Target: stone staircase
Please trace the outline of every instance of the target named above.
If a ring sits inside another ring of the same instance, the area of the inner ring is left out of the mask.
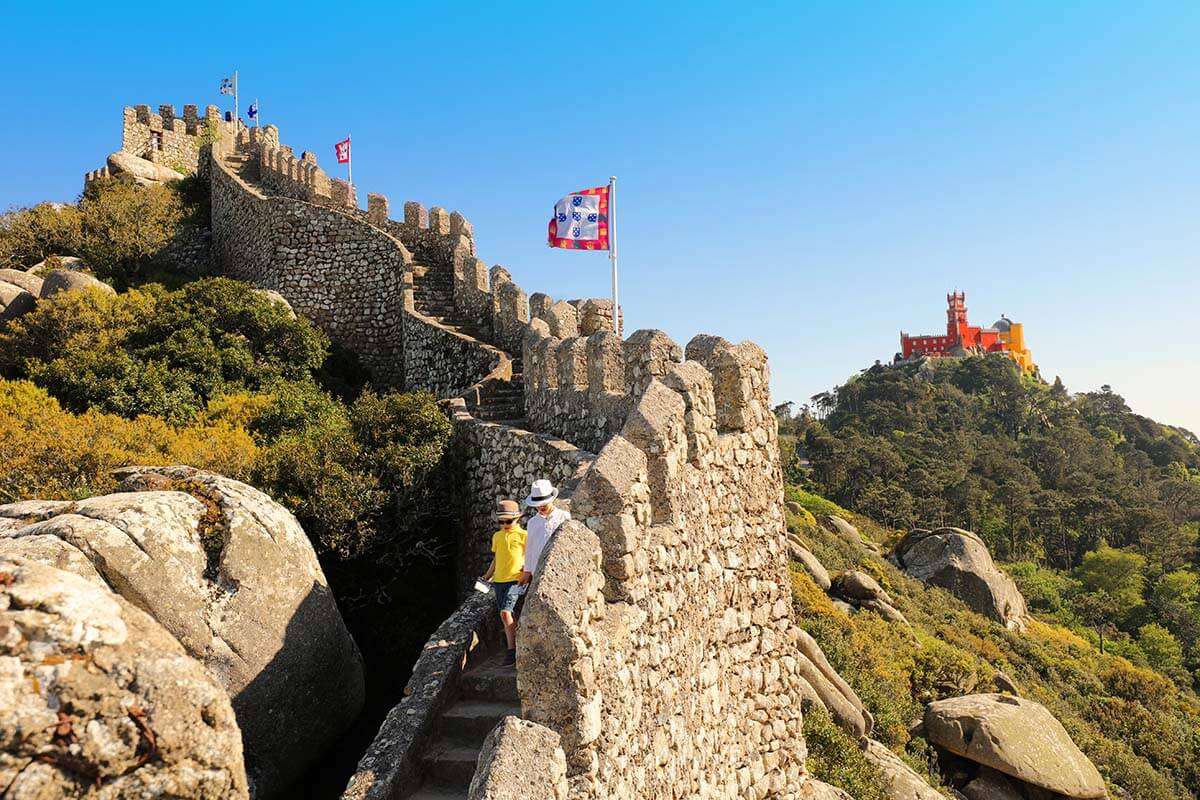
[[[453,277],[448,269],[413,264],[414,306],[418,312],[459,333],[481,341],[488,341],[489,337],[486,330],[476,321],[461,315],[455,307],[453,296]]]
[[[248,150],[236,149],[226,154],[223,159],[225,164],[244,181],[261,191],[262,187],[257,185],[260,177],[257,158]]]
[[[423,757],[424,781],[415,792],[407,795],[407,800],[466,800],[481,748],[487,735],[504,716],[520,716],[515,667],[501,667],[502,649],[497,654],[469,668],[460,677],[460,698],[445,710],[436,721],[434,735],[426,746]]]
[[[477,340],[486,342],[490,340],[488,332],[478,321],[465,317],[455,307],[453,296],[453,277],[449,270],[413,264],[413,300],[416,311],[459,333]],[[509,354],[513,359],[513,375],[510,381],[500,384],[493,384],[488,387],[478,406],[471,413],[478,419],[522,427],[524,418],[524,402],[523,365],[519,355]]]

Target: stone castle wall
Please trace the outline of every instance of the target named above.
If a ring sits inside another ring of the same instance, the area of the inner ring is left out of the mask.
[[[123,126],[122,149],[137,156],[169,166],[183,172],[194,172],[198,167],[201,137],[206,121],[219,122],[221,113],[215,105],[207,106],[204,117],[199,116],[197,105],[189,104],[184,106],[182,118],[178,116],[174,105],[160,105],[157,113],[152,112],[149,104],[125,108],[123,114]]]
[[[804,749],[782,513],[782,483],[769,400],[766,355],[749,342],[735,346],[714,337],[698,337],[689,344],[685,363],[664,336],[633,336],[644,342],[644,383],[620,433],[606,444],[574,493],[571,523],[553,540],[527,602],[518,643],[518,673],[525,717],[558,733],[567,756],[571,797],[793,797],[804,781]]]
[[[279,143],[276,129],[242,133],[216,148],[212,172],[214,249],[227,271],[277,291],[398,386],[429,389],[443,399],[456,427],[451,452],[457,475],[455,502],[463,516],[459,569],[464,582],[485,568],[496,500],[522,498],[535,477],[559,484],[575,518],[551,543],[527,601],[517,649],[522,716],[534,724],[510,733],[565,755],[568,771],[554,793],[578,797],[798,798],[805,782],[803,741],[775,422],[770,410],[766,356],[758,347],[701,335],[684,350],[659,331],[641,330],[624,339],[612,332],[613,307],[602,301],[565,301],[523,291],[506,271],[477,259],[470,225],[462,216],[408,202],[402,222],[389,219],[387,198],[368,194],[366,212],[357,207],[354,191]],[[379,763],[409,763],[420,738],[382,729],[347,797],[394,797],[402,778],[379,777]],[[431,269],[450,275],[455,313],[473,321],[487,342],[462,334],[415,310],[413,280]],[[512,378],[518,354],[524,363],[526,430],[481,420],[472,412]],[[500,746],[477,768],[476,785],[498,787],[517,766]],[[404,725],[427,729],[438,703],[406,707]]]
[[[212,242],[214,257],[226,273],[279,292],[297,312],[311,319],[336,342],[356,352],[372,372],[379,386],[401,386],[404,373],[403,331],[401,321],[404,275],[411,258],[401,244],[386,234],[334,210],[275,195],[265,195],[249,185],[218,157],[213,159],[210,182],[212,190]]]

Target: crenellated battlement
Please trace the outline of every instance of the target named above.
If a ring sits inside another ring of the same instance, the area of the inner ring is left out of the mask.
[[[479,773],[548,763],[560,742],[568,772],[561,795],[594,800],[604,797],[802,797],[805,786],[800,679],[787,569],[782,482],[766,355],[758,346],[701,334],[682,347],[660,330],[638,330],[626,338],[612,330],[615,309],[608,300],[565,300],[523,290],[508,270],[477,258],[472,227],[463,215],[409,201],[395,221],[387,196],[371,192],[361,210],[350,186],[325,174],[312,154],[295,155],[270,125],[260,131],[225,126],[211,172],[214,251],[228,271],[279,291],[301,312],[360,355],[393,386],[434,391],[455,423],[449,460],[457,478],[452,495],[463,524],[457,550],[461,577],[478,575],[487,564],[496,500],[522,497],[534,477],[551,479],[573,515],[547,546],[526,599],[517,655],[521,716],[544,735],[523,761],[479,763]],[[412,787],[439,708],[430,702],[392,712],[344,796],[348,800],[404,796]],[[461,618],[466,632],[492,611],[478,602]],[[524,421],[490,414],[514,402],[524,402]],[[451,686],[458,680],[453,670],[439,674]]]
[[[558,356],[558,390],[579,391],[581,350],[589,355],[589,386],[621,376],[632,399],[618,432],[608,438],[571,497],[572,521],[562,528],[544,556],[527,598],[517,645],[523,716],[556,732],[567,759],[570,797],[792,797],[804,781],[798,661],[786,565],[776,425],[769,403],[766,353],[748,341],[735,345],[714,336],[695,336],[684,352],[660,331],[638,331],[622,344],[611,333],[557,340],[544,335],[537,343]],[[645,763],[645,754],[654,754],[653,769],[630,768]]]
[[[161,163],[183,172],[193,172],[198,168],[199,152],[206,122],[221,123],[220,109],[214,105],[207,106],[202,117],[196,104],[185,104],[181,116],[174,105],[167,104],[159,105],[156,113],[146,104],[123,108],[122,150],[157,163]]]

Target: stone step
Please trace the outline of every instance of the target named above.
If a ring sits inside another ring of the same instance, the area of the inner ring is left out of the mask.
[[[475,771],[480,749],[467,743],[447,738],[438,738],[427,746],[423,761],[427,778],[452,786],[462,786],[464,790],[468,787]]]
[[[422,785],[415,793],[408,795],[407,800],[467,800],[468,794],[466,788],[435,785]]]
[[[477,699],[518,703],[517,682],[515,667],[502,667],[503,652],[463,673],[461,677],[462,697],[470,699]]]
[[[456,739],[481,745],[484,739],[500,720],[506,716],[520,716],[521,710],[519,704],[499,701],[462,699],[445,711],[439,720],[439,728],[442,733]]]

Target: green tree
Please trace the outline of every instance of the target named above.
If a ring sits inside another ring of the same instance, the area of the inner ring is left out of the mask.
[[[1191,685],[1191,678],[1184,666],[1183,650],[1180,644],[1168,629],[1156,623],[1147,623],[1138,629],[1138,645],[1145,654],[1150,665],[1155,669],[1171,678],[1182,685]]]
[[[11,377],[25,377],[45,388],[76,414],[92,407],[131,418],[149,413],[182,424],[223,394],[264,391],[279,382],[308,380],[324,361],[328,346],[327,337],[304,318],[291,318],[286,311],[234,280],[216,278],[192,282],[174,293],[153,287],[113,295],[96,291],[60,293],[39,304],[36,309],[0,331],[0,366]]]
[[[172,188],[160,185],[139,186],[125,179],[109,179],[93,183],[84,194],[78,209],[81,232],[79,253],[101,278],[128,280],[140,272],[161,253],[177,232],[187,213],[179,193]]]
[[[0,268],[27,269],[42,261],[52,254],[63,255],[78,255],[82,238],[80,216],[76,206],[42,203],[30,208],[14,210],[0,216]]]
[[[1145,582],[1144,574],[1146,559],[1139,554],[1113,548],[1102,542],[1097,549],[1085,555],[1075,573],[1085,593],[1097,596],[1093,604],[1115,623],[1127,617],[1143,604],[1142,594]]]

